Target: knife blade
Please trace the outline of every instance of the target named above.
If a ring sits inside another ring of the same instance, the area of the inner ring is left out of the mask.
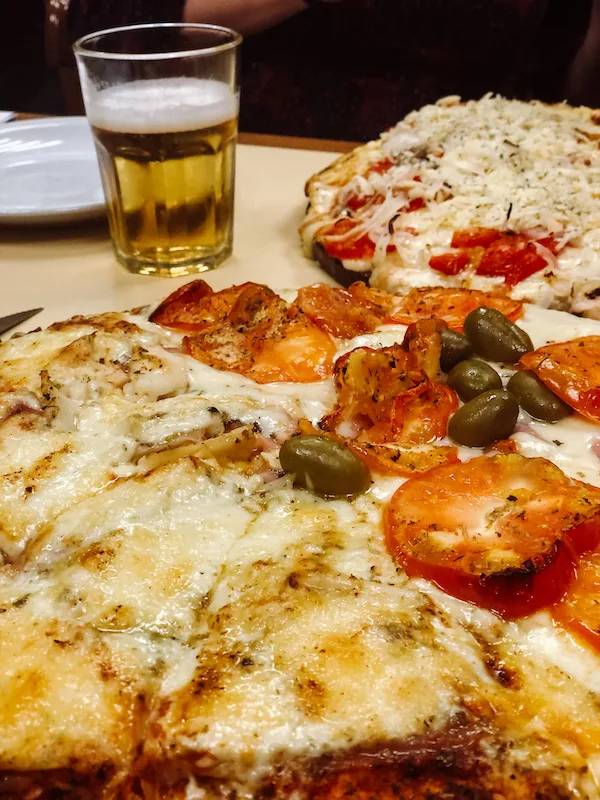
[[[20,312],[0,318],[0,335],[1,335],[31,318],[41,312],[44,308],[39,308],[21,312]]]

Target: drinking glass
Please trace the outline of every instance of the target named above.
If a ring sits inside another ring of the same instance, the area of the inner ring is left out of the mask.
[[[222,263],[232,253],[235,165],[239,102],[238,53],[241,37],[232,30],[218,26],[194,24],[149,24],[116,28],[87,35],[74,44],[87,117],[92,128],[106,200],[111,237],[117,259],[131,272],[150,275],[180,276],[210,270]]]

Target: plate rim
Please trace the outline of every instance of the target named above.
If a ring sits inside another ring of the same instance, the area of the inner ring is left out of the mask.
[[[0,206],[0,225],[20,225],[53,224],[71,221],[80,221],[98,218],[106,215],[106,205],[103,197],[102,201],[88,203],[81,205],[67,207],[63,206],[55,206],[46,210],[11,210]],[[44,117],[14,121],[0,124],[0,139],[4,135],[13,132],[62,128],[90,129],[89,123],[85,115],[70,115],[72,116]]]

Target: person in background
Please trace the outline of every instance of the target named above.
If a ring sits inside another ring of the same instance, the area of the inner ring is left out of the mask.
[[[62,25],[63,66],[72,41],[85,33],[113,26],[149,22],[206,22],[234,27],[246,37],[242,53],[242,103],[239,127],[246,131],[361,141],[373,138],[413,109],[447,94],[459,94],[465,99],[476,98],[489,91],[526,99],[538,98],[550,102],[566,99],[596,104],[600,81],[593,77],[600,68],[600,0],[378,0],[69,0],[45,0],[55,24],[46,25],[46,46],[56,53],[56,28]]]
[[[247,37],[242,52],[242,98],[240,127],[247,131],[360,141],[376,137],[411,110],[447,94],[458,94],[469,100],[490,91],[524,99],[539,98],[548,101],[563,100],[569,67],[586,37],[592,0],[382,0],[103,0],[72,0],[72,32],[77,35],[117,23],[164,20],[217,23],[235,28]]]

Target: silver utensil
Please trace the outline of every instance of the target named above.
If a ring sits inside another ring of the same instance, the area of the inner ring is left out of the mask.
[[[36,309],[20,312],[0,318],[0,335],[1,335],[31,318],[41,312],[44,308],[38,308]]]

